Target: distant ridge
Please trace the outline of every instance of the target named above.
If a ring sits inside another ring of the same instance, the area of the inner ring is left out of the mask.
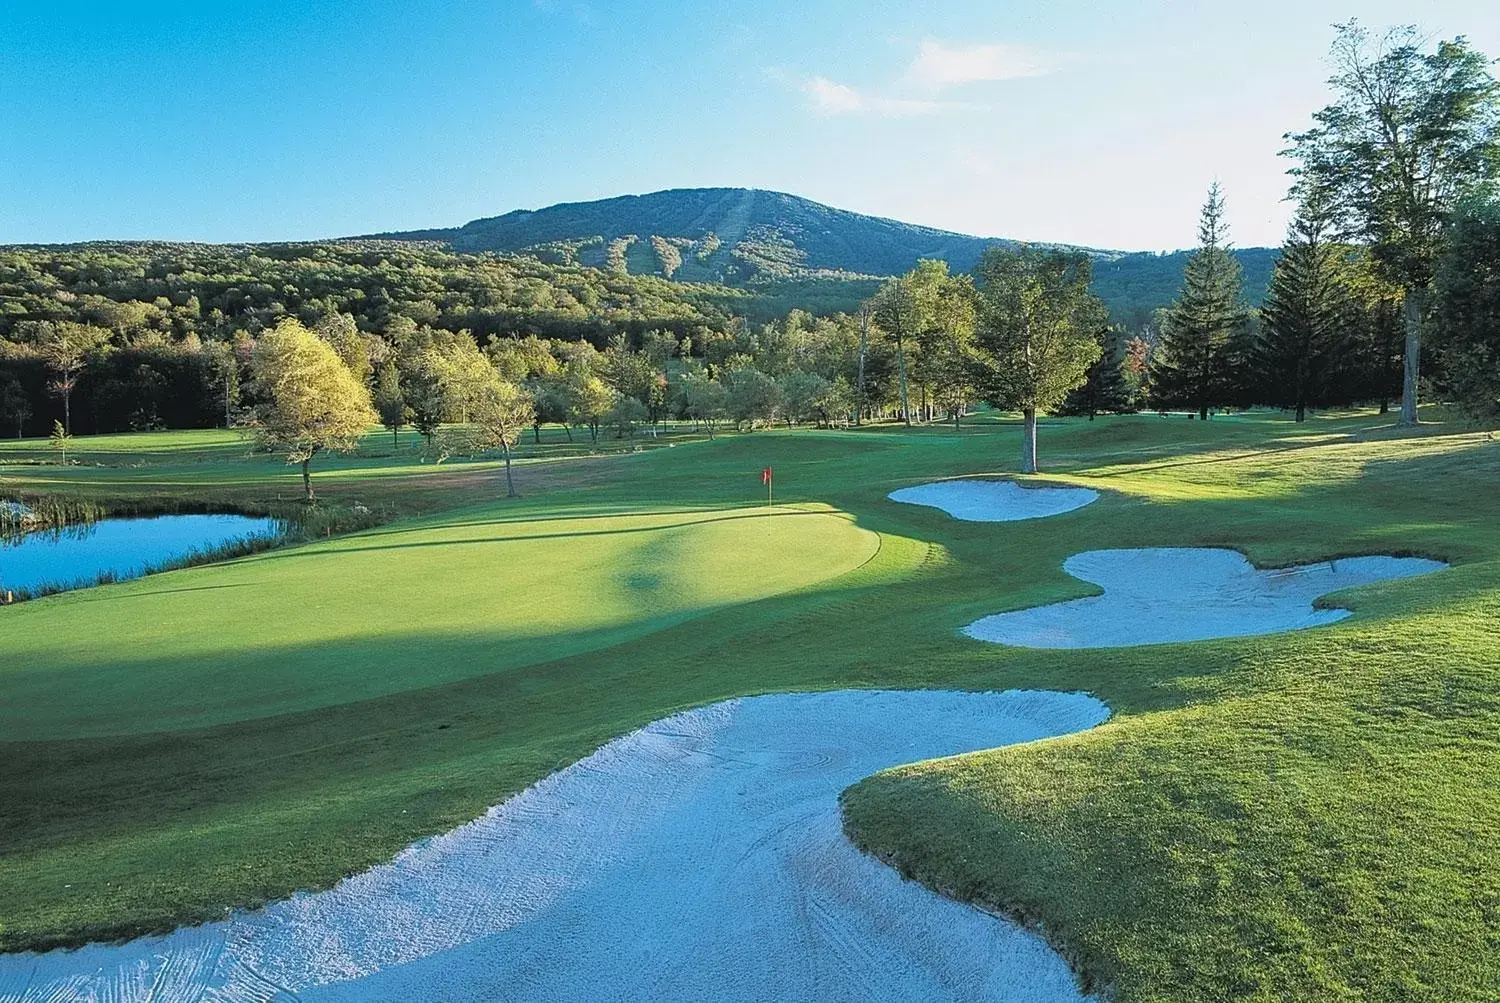
[[[975,236],[837,209],[788,193],[739,188],[678,189],[585,202],[566,203],[474,220],[460,227],[373,235],[388,239],[441,240],[456,250],[526,253],[606,267],[623,261],[630,272],[644,271],[687,280],[743,282],[756,278],[785,278],[827,273],[885,276],[908,271],[920,258],[941,258],[960,271],[971,269],[987,246],[1015,242]]]
[[[945,260],[954,271],[969,272],[987,247],[1020,243],[1000,238],[985,238],[834,208],[796,195],[746,188],[691,188],[552,205],[537,210],[516,210],[455,227],[368,235],[365,239],[438,241],[460,252],[491,251],[532,255],[552,263],[568,263],[684,281],[715,282],[741,286],[769,282],[826,278],[882,277],[904,273],[924,257]],[[1073,247],[1095,257],[1096,289],[1118,315],[1152,310],[1170,301],[1180,280],[1187,251],[1162,254]],[[1245,269],[1247,298],[1256,303],[1263,296],[1276,250],[1250,247],[1236,251]]]

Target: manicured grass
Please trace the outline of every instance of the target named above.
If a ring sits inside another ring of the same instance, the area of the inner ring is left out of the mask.
[[[14,739],[62,738],[204,727],[358,701],[516,669],[627,641],[718,608],[800,588],[853,569],[874,555],[880,538],[834,513],[791,509],[676,510],[638,514],[527,519],[516,506],[492,504],[451,514],[66,596],[8,609],[3,626],[9,655],[0,673],[7,699],[0,711],[0,732]]]
[[[462,820],[612,736],[677,709],[741,693],[854,685],[1088,689],[1111,703],[1116,719],[1088,735],[901,769],[860,784],[846,798],[851,833],[929,882],[1035,917],[1088,974],[1128,999],[1485,999],[1500,968],[1500,795],[1500,697],[1500,444],[1438,425],[1403,436],[1372,415],[1317,418],[1300,427],[1273,415],[1201,422],[1151,417],[1049,423],[1042,431],[1043,461],[1057,479],[1106,489],[1099,503],[1053,519],[1002,525],[957,523],[938,511],[886,502],[886,491],[931,477],[1010,470],[1019,439],[1013,422],[988,415],[961,429],[765,432],[579,463],[590,475],[542,480],[523,502],[464,508],[338,540],[0,611],[0,638],[22,640],[36,666],[0,672],[4,726],[35,739],[0,743],[0,945],[15,949],[153,929],[330,882]],[[980,615],[1089,592],[1059,569],[1066,555],[1095,547],[1190,545],[1238,546],[1263,565],[1354,553],[1417,553],[1454,561],[1452,571],[1339,596],[1356,615],[1334,627],[1280,636],[1147,648],[1062,652],[1000,648],[961,638],[956,629]],[[849,513],[858,529],[828,513],[713,521],[755,503],[763,465],[775,465],[779,501]],[[422,471],[424,505],[495,488]],[[628,578],[644,565],[662,584],[661,608],[633,606]],[[71,479],[119,490],[116,468],[75,468]],[[376,465],[349,475],[350,490],[385,491]],[[555,530],[603,524],[646,531],[579,538]],[[757,558],[775,552],[815,572],[761,571]],[[140,604],[160,627],[107,610]],[[156,646],[145,658],[100,631]],[[255,591],[292,591],[302,603],[251,598]],[[157,491],[145,466],[128,490]],[[202,462],[206,479],[242,460]],[[241,587],[183,591],[204,578]],[[370,541],[434,542],[372,551]],[[526,547],[528,567],[501,557]]]

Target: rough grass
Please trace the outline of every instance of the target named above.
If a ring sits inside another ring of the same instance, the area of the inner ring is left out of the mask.
[[[432,598],[356,582],[360,537],[43,601],[0,613],[0,637],[19,636],[11,613],[53,617],[26,642],[59,669],[0,671],[0,708],[35,740],[0,742],[0,945],[14,949],[157,929],[332,881],[458,822],[615,735],[674,710],[736,694],[853,685],[1086,689],[1110,702],[1115,720],[1088,735],[895,770],[853,788],[845,805],[852,835],[932,884],[1036,919],[1091,979],[1130,1000],[1491,998],[1500,961],[1500,799],[1494,734],[1500,711],[1500,445],[1441,425],[1402,435],[1374,416],[1319,417],[1300,428],[1273,415],[1201,422],[1152,417],[1047,423],[1042,458],[1057,479],[1107,490],[1099,503],[1053,519],[998,525],[957,523],[939,511],[887,502],[886,491],[933,477],[1010,470],[1019,439],[1013,422],[987,416],[964,428],[757,434],[621,457],[524,467],[534,489],[520,505],[461,510],[374,531],[457,540],[465,534],[547,536],[549,526],[739,509],[757,500],[761,466],[775,465],[779,501],[832,507],[881,537],[878,554],[857,568],[774,595],[750,586],[722,603],[678,596],[692,617],[580,648],[568,617],[635,616],[627,580],[646,563],[633,549],[608,552],[609,574],[591,568],[577,536],[528,541],[536,560],[570,568],[575,591],[503,561],[442,569],[474,547],[413,547],[379,552],[385,574],[422,573]],[[971,642],[956,630],[979,615],[1088,592],[1059,568],[1066,555],[1097,546],[1193,545],[1235,546],[1263,565],[1358,553],[1415,553],[1453,561],[1453,570],[1338,596],[1356,615],[1335,626],[1287,635],[1112,651],[1026,651]],[[197,459],[190,445],[162,466],[75,468],[68,477],[92,491],[211,491],[226,480],[264,492],[264,461]],[[493,477],[396,471],[373,460],[344,476],[338,491],[466,502],[495,487]],[[300,568],[302,594],[338,608],[299,617],[296,631],[258,615],[219,638],[252,591]],[[598,582],[611,582],[598,611],[555,613],[532,636],[517,638],[508,575],[585,608]],[[758,537],[710,573],[685,567],[712,559],[693,526],[667,564],[698,590],[753,571]],[[818,527],[819,547],[862,537],[832,514],[749,521],[746,525]],[[91,637],[108,619],[157,647],[149,660]],[[96,607],[171,602],[134,629]],[[475,666],[476,651],[536,645],[527,657]],[[427,629],[427,618],[467,610],[464,628]],[[181,591],[208,574],[243,587]]]

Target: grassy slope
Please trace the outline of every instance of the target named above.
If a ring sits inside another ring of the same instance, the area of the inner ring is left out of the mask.
[[[879,537],[830,512],[751,509],[560,517],[532,521],[515,506],[492,503],[429,519],[17,607],[2,625],[9,657],[0,671],[8,701],[0,709],[0,732],[19,740],[196,728],[340,704],[502,672],[621,643],[723,606],[797,589],[854,568],[875,554]],[[462,654],[440,660],[429,657],[434,646]],[[282,657],[289,648],[303,649],[299,659]]]
[[[1053,425],[1043,430],[1044,460],[1072,479],[1115,490],[1094,506],[1051,520],[998,526],[957,523],[936,511],[886,503],[884,492],[927,476],[1007,469],[1017,441],[1011,424],[901,432],[758,434],[599,462],[593,484],[558,484],[506,511],[506,519],[623,518],[634,512],[744,505],[760,466],[774,462],[785,501],[828,503],[882,536],[879,554],[857,570],[795,593],[736,604],[605,648],[345,704],[313,700],[286,714],[187,730],[0,744],[1,945],[12,948],[150,928],[327,882],[453,824],[619,732],[678,708],[738,693],[838,685],[1041,686],[1093,690],[1113,705],[1115,721],[1085,736],[896,771],[857,787],[847,801],[852,832],[936,884],[1038,916],[1094,977],[1118,982],[1122,999],[1477,998],[1500,963],[1496,923],[1495,682],[1500,673],[1499,445],[1437,428],[1407,440],[1373,428],[1374,419],[1180,421],[1148,417]],[[1064,556],[1089,547],[1164,544],[1239,545],[1264,564],[1345,553],[1413,551],[1451,559],[1458,567],[1430,579],[1377,586],[1343,598],[1358,614],[1339,626],[1278,637],[1101,652],[1039,652],[983,646],[955,633],[977,615],[1087,592],[1058,569]],[[403,616],[401,595],[369,609],[357,645],[364,664],[388,664],[417,642],[426,664],[442,666],[473,658],[473,640],[450,633],[408,635],[386,629]],[[318,664],[324,634],[347,625],[310,620],[307,636],[286,636],[254,657],[289,668]],[[35,696],[15,710],[19,717],[76,722],[76,710]],[[149,492],[149,472],[106,467],[69,478],[125,479]],[[229,568],[184,572],[96,594],[124,594]],[[438,576],[461,604],[489,583]],[[226,602],[221,591],[194,593],[203,618]],[[380,480],[350,473],[349,491],[383,491]],[[0,675],[0,704],[15,704],[7,676]],[[279,575],[272,560],[234,567]]]
[[[1153,496],[1178,517],[1164,534],[1146,516],[1131,542],[1221,543],[1240,546],[1262,564],[1346,553],[1411,551],[1451,559],[1458,567],[1426,580],[1356,591],[1339,598],[1359,615],[1341,627],[1266,638],[1058,657],[1060,672],[1091,663],[1102,693],[1139,678],[1175,696],[1152,711],[1115,698],[1116,720],[1085,736],[904,767],[866,780],[845,794],[846,824],[855,841],[927,883],[1038,923],[1096,985],[1112,985],[1121,1000],[1472,1000],[1500,998],[1499,758],[1495,728],[1500,712],[1500,445],[1471,438],[1435,438],[1366,444],[1334,442],[1313,450],[1092,470],[1090,480]]]

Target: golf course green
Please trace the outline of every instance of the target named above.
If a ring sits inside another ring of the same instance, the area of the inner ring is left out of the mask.
[[[314,473],[324,505],[366,505],[391,517],[374,529],[0,609],[0,949],[36,949],[163,930],[334,882],[460,823],[619,735],[676,711],[743,694],[865,686],[1088,691],[1110,704],[1111,722],[1074,736],[894,769],[845,793],[845,827],[856,843],[930,885],[1035,922],[1091,985],[1132,1001],[1494,998],[1500,966],[1500,728],[1500,444],[1434,413],[1415,431],[1365,411],[1293,421],[1262,412],[1198,421],[1149,415],[1042,423],[1047,482],[1098,489],[1098,502],[1048,519],[986,525],[886,499],[890,491],[942,477],[1009,474],[1020,436],[1014,419],[985,413],[954,427],[764,431],[707,441],[684,433],[637,453],[584,458],[550,432],[521,454],[513,502],[494,463],[420,464],[373,433],[360,453]],[[1444,572],[1345,592],[1328,601],[1354,612],[1339,624],[1285,634],[1117,649],[1037,650],[974,642],[959,629],[982,616],[1094,593],[1061,569],[1066,557],[1096,548],[1196,546],[1237,549],[1263,568],[1366,553],[1447,560]],[[79,467],[45,465],[35,444],[0,445],[0,492],[250,507],[296,491],[294,470],[237,448],[224,432],[175,432],[78,441]],[[774,467],[777,506],[766,507],[758,472]]]

